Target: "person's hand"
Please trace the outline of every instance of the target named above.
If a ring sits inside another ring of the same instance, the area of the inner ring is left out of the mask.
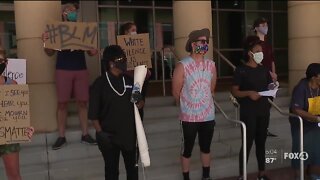
[[[258,100],[261,96],[257,93],[259,92],[254,91],[250,91],[249,94],[249,98],[254,101]]]
[[[277,81],[277,74],[270,71],[270,73],[271,77],[274,82]]]
[[[136,103],[136,104],[143,100],[143,98],[140,92],[141,91],[134,91],[133,93],[132,91],[131,97],[131,101],[132,103]]]
[[[142,109],[144,107],[145,103],[143,100],[141,100],[137,102],[136,105],[138,109]]]
[[[32,126],[27,128],[26,127],[26,132],[29,139],[31,139],[32,136],[34,132],[34,128]]]
[[[98,52],[98,50],[96,49],[91,49],[87,51],[88,55],[93,56],[97,54]]]
[[[44,32],[42,35],[42,41],[44,42],[49,39],[49,33],[48,32]]]

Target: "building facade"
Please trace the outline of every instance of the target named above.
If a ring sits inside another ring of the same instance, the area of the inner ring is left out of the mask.
[[[211,30],[210,49],[214,47],[237,66],[241,62],[242,54],[242,42],[245,36],[253,33],[251,28],[254,20],[259,17],[264,17],[269,20],[269,32],[266,40],[273,45],[276,62],[277,72],[280,76],[289,78],[289,88],[290,90],[303,75],[308,63],[319,61],[320,33],[320,23],[315,23],[314,19],[320,16],[320,2],[314,1],[225,1],[141,1],[130,0],[126,1],[79,1],[80,7],[80,21],[87,22],[99,22],[99,48],[103,49],[106,45],[115,44],[115,37],[119,32],[119,27],[124,23],[129,21],[137,23],[138,33],[149,33],[152,52],[152,82],[170,81],[175,63],[179,57],[185,56],[184,47],[188,33],[195,29],[207,27]],[[48,57],[43,51],[43,44],[41,38],[46,23],[50,20],[61,20],[61,1],[0,1],[0,44],[6,48],[10,57],[27,58],[27,81],[32,92],[30,101],[31,105],[32,123],[38,130],[46,132],[56,130],[56,100],[54,76],[55,57]],[[218,68],[218,77],[222,79],[232,77],[232,68],[219,56],[213,50],[207,54],[214,59]],[[87,63],[91,80],[95,79],[100,73],[99,57],[87,57]]]

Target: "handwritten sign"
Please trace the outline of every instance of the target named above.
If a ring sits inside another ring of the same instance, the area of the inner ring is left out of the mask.
[[[150,34],[146,33],[145,34],[127,35],[123,35],[117,36],[117,41],[118,45],[122,47],[126,54],[127,60],[128,60],[127,69],[129,70],[133,70],[135,66],[143,65],[147,65],[148,68],[152,68],[151,58],[150,47],[149,39],[149,35]]]
[[[8,64],[5,71],[4,70],[3,75],[8,77],[16,81],[17,81],[18,84],[26,84],[26,59],[8,59]]]
[[[97,49],[97,36],[98,30],[97,23],[72,22],[51,22],[46,25],[46,31],[48,32],[49,38],[45,43],[45,47],[47,48],[54,49],[72,49],[77,50],[79,49],[84,50]]]
[[[29,90],[28,85],[1,85],[0,88],[0,144],[9,144],[14,143],[29,142],[26,131],[26,128],[30,127],[30,119],[29,96]]]

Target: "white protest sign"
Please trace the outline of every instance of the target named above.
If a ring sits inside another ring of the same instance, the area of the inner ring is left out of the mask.
[[[16,81],[17,81],[18,84],[26,84],[26,59],[14,59],[8,58],[8,63],[6,69],[3,74],[3,75],[8,77]]]

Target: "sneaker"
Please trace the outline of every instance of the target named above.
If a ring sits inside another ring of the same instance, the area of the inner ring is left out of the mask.
[[[278,136],[272,133],[268,130],[267,131],[267,136],[272,137],[276,137]]]
[[[202,180],[214,180],[210,177],[205,177],[207,178],[202,177]]]
[[[81,137],[81,143],[85,144],[96,145],[97,144],[96,140],[95,140],[88,134]]]
[[[265,175],[261,176],[259,176],[258,175],[257,180],[270,180],[270,178],[269,178]]]
[[[52,150],[57,150],[61,148],[66,145],[66,138],[64,137],[58,137],[56,141],[52,146]]]

